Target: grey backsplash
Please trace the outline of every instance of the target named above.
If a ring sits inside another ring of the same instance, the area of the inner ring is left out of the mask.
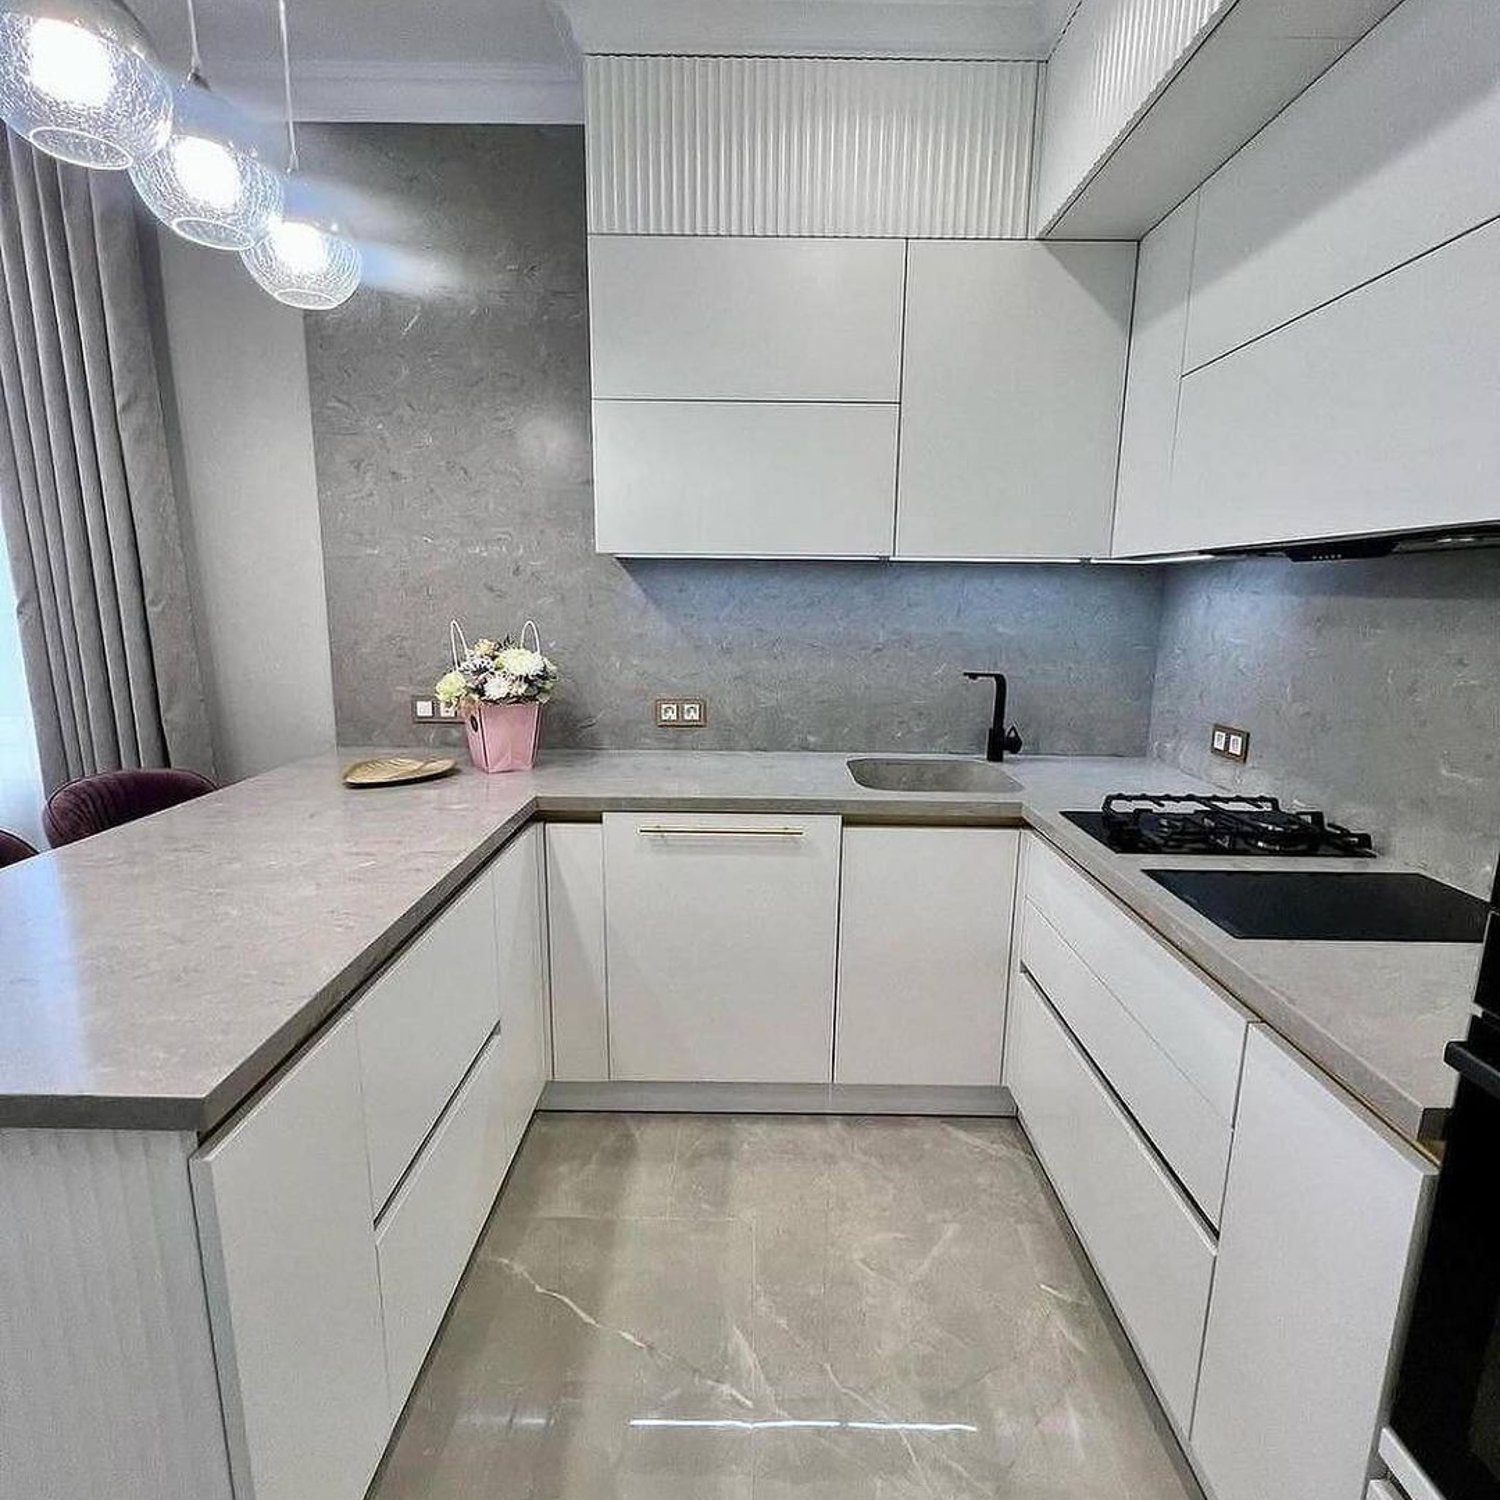
[[[544,744],[622,747],[982,750],[991,689],[962,679],[962,669],[1004,669],[1012,675],[1012,714],[1031,749],[1061,753],[1140,753],[1145,748],[1161,586],[1155,570],[1075,567],[613,560],[593,553],[582,138],[577,128],[364,126],[319,131],[314,158],[366,190],[362,223],[382,204],[401,253],[370,258],[370,273],[391,289],[361,294],[337,314],[307,318],[309,367],[332,641],[337,728],[341,743],[418,744],[453,736],[411,725],[407,700],[445,668],[447,620],[457,614],[472,635],[512,629],[534,616],[563,673],[562,689],[544,716]],[[707,697],[704,729],[656,730],[651,700],[670,692]],[[423,277],[420,298],[399,285]]]
[[[1374,831],[1383,850],[1486,896],[1500,845],[1500,549],[1320,564],[1262,560],[1187,565],[1168,571],[1151,727],[1153,753],[1227,788],[1272,792],[1325,808],[1337,820]],[[1206,736],[1214,720],[1250,730],[1250,762],[1243,768],[1209,755]]]
[[[362,189],[358,223],[376,221],[393,248],[368,260],[377,288],[306,324],[340,742],[413,746],[456,737],[410,724],[407,701],[445,666],[447,619],[456,613],[474,634],[512,628],[535,616],[565,678],[543,729],[551,746],[981,750],[990,694],[960,671],[1003,667],[1012,675],[1012,713],[1032,750],[1156,755],[1226,786],[1273,790],[1375,831],[1392,852],[1476,891],[1486,889],[1500,835],[1500,552],[1319,565],[1263,561],[1143,569],[1099,567],[618,561],[592,552],[582,132],[572,127],[346,126],[317,131],[311,157]],[[655,730],[650,700],[672,692],[708,698],[703,730]],[[1208,756],[1205,736],[1214,719],[1251,730],[1251,764],[1243,771]]]

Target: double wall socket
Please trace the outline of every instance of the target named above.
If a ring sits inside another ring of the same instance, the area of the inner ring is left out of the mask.
[[[703,726],[706,721],[706,700],[696,697],[686,698],[658,698],[654,704],[654,720],[657,727],[666,728],[695,728]]]
[[[1242,763],[1248,760],[1249,731],[1236,727],[1220,724],[1214,724],[1211,731],[1210,742],[1211,753],[1219,757]]]
[[[430,695],[412,697],[410,701],[412,722],[422,724],[428,724],[457,721],[459,717],[458,708],[443,704]]]

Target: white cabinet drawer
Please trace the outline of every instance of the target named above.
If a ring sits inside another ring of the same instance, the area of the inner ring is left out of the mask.
[[[635,1081],[828,1083],[831,1077],[840,839],[838,817],[693,813],[606,813],[603,817],[611,1077]]]
[[[1184,1435],[1190,1424],[1215,1254],[1213,1240],[1025,974],[1018,974],[1013,988],[1008,1060],[1009,1081],[1030,1139],[1168,1412]]]
[[[1232,1134],[1232,1120],[1218,1111],[1172,1061],[1153,1036],[1133,1016],[1030,901],[1022,914],[1021,961],[1212,1224],[1218,1224]]]
[[[905,244],[897,239],[812,239],[781,237],[591,235],[588,247],[590,294],[590,363],[594,396],[614,398],[896,402],[898,398]]]
[[[1032,835],[1026,858],[1026,897],[1224,1122],[1233,1120],[1247,1022],[1243,1013],[1182,961],[1166,945],[1042,839]],[[1097,1057],[1101,1070],[1113,1080],[1113,1058]]]
[[[368,988],[355,1009],[362,1072],[373,1200],[377,1210],[387,1199],[500,1017],[493,873],[487,868],[416,938]]]
[[[491,1039],[400,1190],[375,1228],[392,1416],[402,1408],[481,1232],[520,1138],[505,1096],[504,1035]]]

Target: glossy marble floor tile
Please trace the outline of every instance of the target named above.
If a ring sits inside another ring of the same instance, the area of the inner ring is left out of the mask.
[[[372,1492],[372,1500],[1093,1500],[1199,1500],[1068,1237],[1024,1139],[1013,1122],[927,1119],[546,1114],[536,1117]]]

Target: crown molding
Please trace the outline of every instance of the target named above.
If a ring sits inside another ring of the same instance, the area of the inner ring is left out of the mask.
[[[1039,60],[1048,55],[1076,0],[819,0],[815,5],[800,0],[638,0],[552,0],[584,54],[767,55]]]

